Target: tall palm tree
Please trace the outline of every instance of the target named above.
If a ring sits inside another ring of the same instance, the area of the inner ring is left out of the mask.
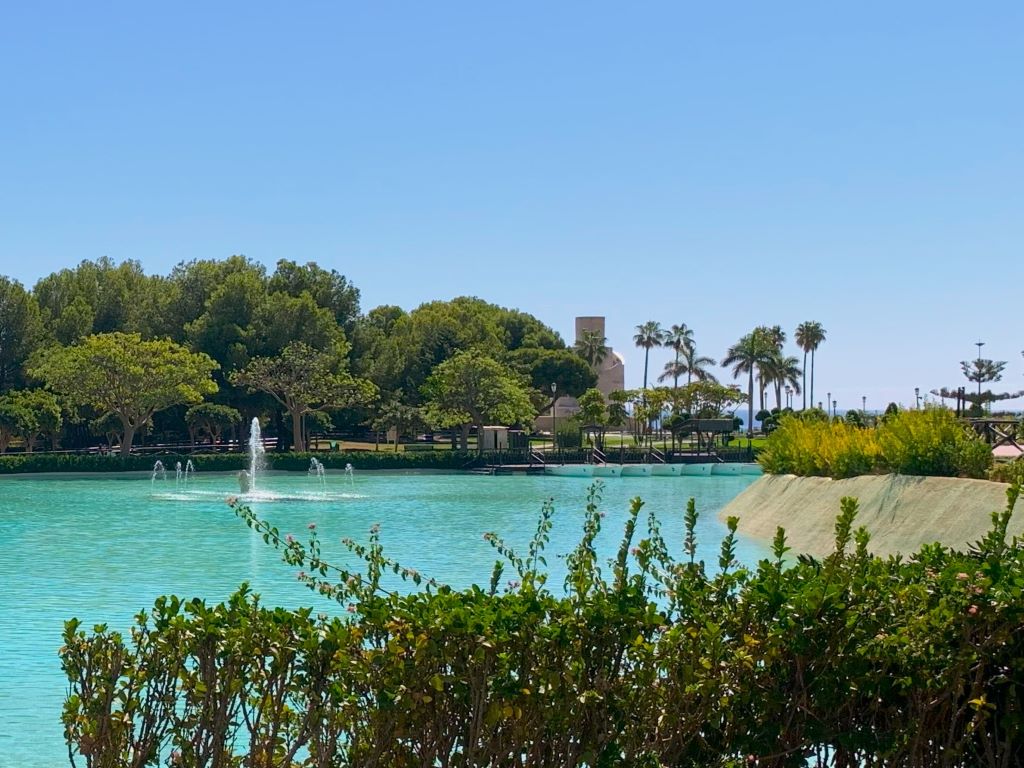
[[[674,362],[666,363],[665,372],[658,380],[663,381],[669,378],[673,378],[673,388],[678,390],[678,378],[684,371],[680,365],[680,355],[694,344],[693,331],[684,324],[672,325],[663,335],[663,344],[674,350],[675,354]]]
[[[753,412],[754,372],[768,356],[773,348],[773,344],[762,328],[757,328],[752,332],[743,336],[739,341],[728,349],[725,358],[721,361],[724,367],[733,367],[732,373],[734,378],[738,378],[743,374],[748,374],[748,410],[747,429],[748,437],[752,436],[753,430]]]
[[[662,345],[664,337],[664,333],[657,321],[649,321],[636,327],[636,333],[633,338],[636,346],[645,349],[645,361],[644,366],[643,389],[647,389],[649,353],[651,348]]]
[[[804,353],[804,364],[803,368],[805,380],[803,407],[806,411],[807,405],[806,385],[807,353],[811,355],[810,395],[811,407],[814,407],[814,369],[815,351],[826,338],[826,332],[820,322],[814,321],[807,321],[798,325],[795,335],[796,342]]]
[[[759,389],[759,407],[761,411],[765,410],[765,399],[766,389],[772,380],[769,368],[775,358],[781,356],[786,337],[785,333],[779,325],[773,326],[757,326],[754,332],[759,338],[764,347],[764,356],[759,364],[757,373]]]
[[[596,331],[584,330],[575,344],[575,351],[596,371],[609,354],[610,350],[606,344],[607,338]]]
[[[801,393],[800,377],[802,372],[798,360],[795,356],[784,356],[781,350],[775,350],[771,357],[762,364],[762,370],[766,380],[774,386],[776,401],[776,408],[782,409],[782,388],[787,385],[791,386],[796,393]]]

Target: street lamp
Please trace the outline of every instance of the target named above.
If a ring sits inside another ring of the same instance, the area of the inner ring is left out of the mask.
[[[826,413],[828,416],[828,409],[831,402],[832,402],[831,397],[831,392],[827,392],[827,395],[825,403],[826,409]]]
[[[793,390],[791,386],[787,385],[785,388],[786,400],[786,404],[787,408],[791,408],[792,404],[791,399],[793,394]]]
[[[550,389],[552,394],[553,400],[551,408],[552,428],[552,440],[553,450],[557,448],[557,420],[556,413],[557,391],[557,383],[553,381],[550,385]]]
[[[915,408],[920,410],[920,390],[919,386],[914,388],[915,396]]]
[[[866,396],[862,396],[862,415],[866,416]]]
[[[836,417],[837,413],[837,402],[838,401],[834,400],[832,402],[832,406],[833,418]]]
[[[980,341],[974,343],[978,348],[977,368],[978,378],[978,388],[979,404],[981,400],[982,383],[980,374],[982,369],[981,361],[982,348],[986,342]]]

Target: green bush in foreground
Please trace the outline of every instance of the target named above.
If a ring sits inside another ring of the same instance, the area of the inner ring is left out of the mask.
[[[877,472],[891,472],[914,475],[984,478],[992,463],[991,449],[979,436],[959,422],[949,409],[928,407],[922,410],[898,411],[888,415],[876,427],[866,428],[847,422],[785,417],[778,428],[769,437],[758,459],[768,473],[844,478]]]
[[[485,536],[500,556],[487,587],[451,590],[385,557],[376,526],[367,545],[346,542],[365,567],[357,572],[324,563],[314,526],[303,544],[241,507],[234,510],[290,563],[311,588],[349,608],[344,618],[264,606],[244,587],[224,605],[160,597],[151,613],[141,613],[128,639],[102,625],[86,633],[75,619],[67,623],[60,657],[70,684],[63,717],[71,757],[82,755],[87,766],[712,766],[939,766],[1020,765],[1024,760],[1024,550],[1005,538],[1010,511],[993,514],[993,530],[968,553],[929,545],[908,561],[870,556],[866,531],[853,529],[857,501],[843,499],[834,553],[820,562],[804,556],[788,566],[784,532],[778,531],[771,556],[749,571],[734,563],[736,519],[732,519],[715,569],[696,559],[696,510],[690,501],[681,561],[671,558],[653,515],[642,521],[640,499],[634,499],[617,556],[605,564],[594,552],[602,520],[593,495],[583,519],[582,540],[568,556],[563,596],[548,588],[544,557],[553,511],[547,504],[525,553],[515,552],[492,533]],[[400,578],[420,588],[403,594],[386,588],[386,578]]]

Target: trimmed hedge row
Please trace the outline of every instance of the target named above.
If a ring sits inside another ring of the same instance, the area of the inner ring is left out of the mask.
[[[183,465],[190,459],[198,471],[235,471],[248,467],[248,457],[242,453],[133,455],[123,458],[117,455],[73,454],[37,454],[0,455],[0,474],[59,472],[95,472],[150,471],[158,459],[170,470],[179,460]],[[358,470],[385,469],[429,469],[450,470],[461,469],[476,456],[471,453],[444,450],[430,452],[396,453],[389,451],[371,452],[288,453],[268,454],[268,465],[273,470],[306,471],[309,467],[311,458],[315,456],[327,469],[344,469],[348,463]]]

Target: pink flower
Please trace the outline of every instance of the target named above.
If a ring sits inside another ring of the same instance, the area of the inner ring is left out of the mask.
[[[231,496],[227,497],[226,502],[229,506],[234,506],[237,502],[237,497],[235,496]]]
[[[967,610],[968,615],[973,616],[977,615],[978,611],[978,607],[977,606],[973,604],[969,606],[968,611]]]
[[[286,542],[290,544],[294,543],[294,539],[293,535],[289,533],[290,534],[287,534],[285,538]]]
[[[347,611],[350,613],[355,613],[357,609],[355,605],[350,603],[347,607]]]
[[[308,529],[312,531],[316,529],[316,523],[312,522],[307,525]]]
[[[306,572],[302,570],[300,570],[297,575],[297,578],[301,580],[306,578],[307,576]]]
[[[961,572],[957,574],[956,578],[961,581],[966,580],[969,578],[968,574],[964,573],[965,572]]]

